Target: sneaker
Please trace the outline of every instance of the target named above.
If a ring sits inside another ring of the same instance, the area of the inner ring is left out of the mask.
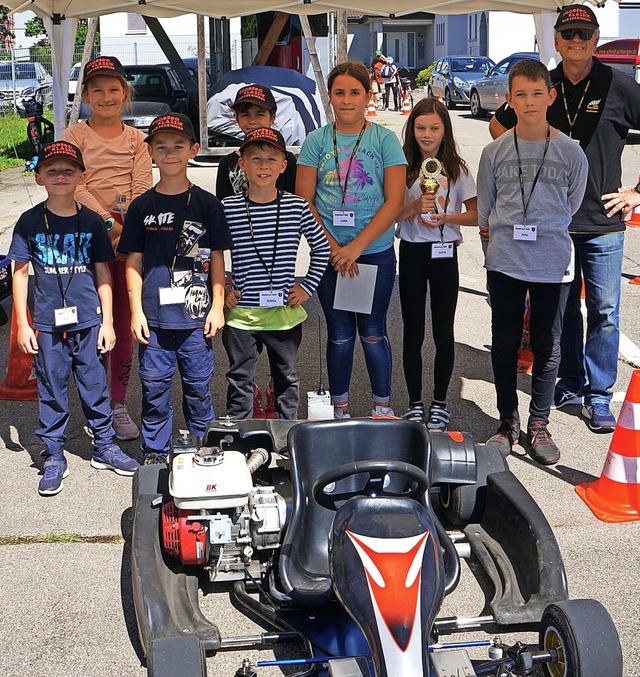
[[[450,420],[451,415],[450,412],[445,405],[433,402],[429,409],[429,414],[427,422],[427,429],[431,431],[440,431],[444,432],[447,430]]]
[[[424,423],[424,406],[422,402],[418,404],[410,405],[409,409],[401,415],[402,419],[420,423]]]
[[[386,418],[393,417],[395,418],[395,414],[392,408],[387,406],[375,405],[372,410],[372,417],[382,417]]]
[[[91,461],[91,466],[97,470],[108,469],[112,470],[117,474],[125,476],[132,476],[137,468],[139,467],[139,463],[125,454],[116,444],[111,444],[104,449],[100,450],[94,449]]]
[[[334,406],[334,419],[350,419],[350,413],[344,410],[344,408],[340,407]]]
[[[591,405],[584,405],[582,409],[582,414],[588,419],[588,427],[595,432],[609,433],[614,431],[616,424],[616,420],[611,412],[608,403],[596,403]]]
[[[580,394],[569,390],[558,384],[555,388],[554,395],[554,400],[551,409],[560,409],[566,406],[578,405],[582,405],[583,399]]]
[[[253,410],[252,419],[265,419],[266,415],[264,410],[262,406],[262,394],[260,389],[257,384],[253,383]]]
[[[265,389],[266,402],[266,406],[264,410],[265,418],[268,419],[277,419],[277,414],[275,408],[275,392],[269,381]]]
[[[545,423],[542,421],[533,421],[528,427],[528,432],[527,439],[529,447],[529,453],[532,458],[542,465],[552,465],[558,462],[560,458],[560,453],[558,447],[553,441]]]
[[[166,465],[168,458],[166,454],[151,452],[144,456],[144,460],[143,464],[146,465],[162,464]]]
[[[113,425],[116,438],[123,441],[136,439],[139,435],[139,429],[132,419],[125,405],[118,402],[113,409]]]
[[[491,445],[498,449],[505,457],[511,453],[513,444],[519,441],[521,432],[519,419],[511,418],[505,418],[501,423],[497,431],[486,443]]]
[[[46,457],[44,464],[44,473],[39,483],[38,490],[39,494],[43,496],[55,495],[61,492],[63,488],[63,484],[62,480],[69,475],[69,471],[66,459],[61,455]]]

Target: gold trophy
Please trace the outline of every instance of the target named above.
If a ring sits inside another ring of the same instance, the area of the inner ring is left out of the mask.
[[[422,163],[420,172],[422,177],[420,183],[420,187],[423,194],[434,196],[437,192],[439,185],[438,179],[442,170],[442,164],[437,158],[427,158]],[[432,216],[435,212],[423,213],[420,216],[427,221],[432,221]]]

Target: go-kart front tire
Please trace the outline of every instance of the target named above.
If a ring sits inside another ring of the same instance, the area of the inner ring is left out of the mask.
[[[560,601],[546,607],[542,617],[539,636],[541,649],[558,651],[558,661],[545,664],[545,674],[552,677],[623,677],[623,660],[618,634],[609,614],[599,601],[588,599]]]
[[[479,523],[482,519],[486,505],[486,495],[487,477],[491,474],[508,470],[507,462],[500,452],[490,445],[476,446],[476,484],[442,485],[438,499],[434,505],[438,514],[443,516],[445,520],[453,526],[464,527],[471,523]]]

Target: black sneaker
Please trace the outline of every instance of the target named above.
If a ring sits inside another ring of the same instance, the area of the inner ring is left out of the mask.
[[[559,384],[555,386],[554,395],[554,400],[551,409],[559,409],[570,406],[582,405],[583,399],[580,393],[571,391]]]
[[[534,460],[543,465],[552,465],[558,462],[560,458],[560,453],[558,447],[553,441],[545,423],[542,421],[533,421],[528,427],[528,432],[527,439],[529,447],[529,454]]]
[[[495,435],[488,439],[486,444],[491,445],[498,449],[505,457],[511,453],[513,444],[518,442],[521,434],[520,423],[519,419],[512,418],[503,419]]]
[[[424,408],[424,404],[422,402],[418,403],[409,405],[409,409],[403,413],[401,417],[402,419],[416,422],[420,423],[424,423],[424,416],[425,412]]]

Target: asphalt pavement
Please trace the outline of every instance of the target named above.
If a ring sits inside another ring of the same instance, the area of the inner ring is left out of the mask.
[[[146,675],[133,612],[130,577],[131,480],[89,467],[91,449],[76,394],[71,388],[73,407],[66,446],[70,473],[59,496],[44,498],[37,496],[41,443],[33,432],[37,422],[37,402],[0,401],[0,565],[0,672],[6,677],[46,674],[52,677]],[[596,519],[575,493],[575,485],[600,476],[611,436],[591,434],[577,407],[552,412],[550,428],[563,454],[557,466],[545,469],[532,462],[519,447],[509,460],[510,467],[540,504],[558,539],[567,570],[571,597],[592,597],[604,603],[612,616],[622,640],[626,677],[640,677],[640,563],[640,523],[604,524]],[[468,228],[460,251],[460,294],[456,322],[456,363],[449,399],[454,428],[471,433],[479,442],[487,439],[498,425],[489,351],[490,321],[480,243],[476,229]],[[629,229],[626,236],[621,324],[624,335],[613,412],[618,414],[633,368],[640,368],[639,287],[626,282],[640,274],[640,229]],[[43,198],[32,177],[23,177],[17,169],[0,173],[0,252],[7,252],[13,226],[20,213]],[[481,149],[490,140],[487,121],[473,120],[465,109],[451,112],[461,153],[475,174]],[[319,304],[313,298],[307,305],[309,316],[298,358],[303,392],[315,387],[319,378],[318,333]],[[224,634],[235,635],[256,631],[257,627],[234,610],[224,593],[202,595],[202,610],[220,623]],[[394,353],[393,404],[398,414],[407,405],[401,366],[401,319],[396,289],[389,314],[389,330]],[[463,583],[446,602],[446,614],[476,615],[485,603],[467,566],[463,566]],[[352,386],[353,414],[364,417],[370,413],[369,387],[361,351],[358,347]],[[208,659],[208,675],[220,677],[233,675],[243,656],[266,660],[270,652],[248,651]],[[624,185],[635,185],[640,171],[640,134],[632,134],[624,154]],[[224,414],[224,349],[216,340],[216,373],[212,386],[217,413]],[[215,183],[215,165],[194,166],[188,171],[193,182],[212,191]],[[131,414],[140,419],[140,383],[134,372],[128,398]],[[379,113],[375,120],[399,133],[406,118],[395,112]],[[431,388],[432,342],[428,338],[424,349],[426,398]],[[6,365],[10,326],[0,328],[0,371]],[[526,412],[530,380],[525,374],[518,378],[522,412]],[[264,360],[259,367],[258,383],[267,383],[268,370]],[[123,443],[128,452],[137,455],[138,441]],[[268,677],[284,674],[269,667],[258,673]],[[179,400],[174,391],[177,423],[180,427]],[[10,299],[1,304],[10,313]]]

